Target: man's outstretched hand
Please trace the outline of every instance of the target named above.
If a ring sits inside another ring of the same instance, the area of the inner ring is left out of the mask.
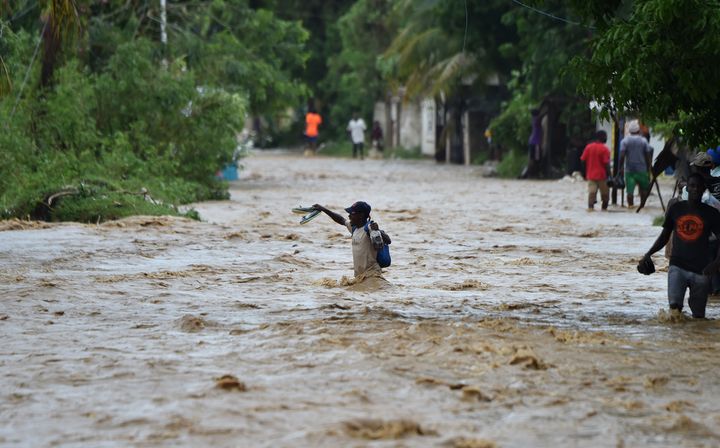
[[[649,275],[655,272],[655,267],[650,255],[646,254],[638,263],[637,268],[638,272],[645,275]]]

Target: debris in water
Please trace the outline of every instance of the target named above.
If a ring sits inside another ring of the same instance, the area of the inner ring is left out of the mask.
[[[452,291],[457,291],[470,289],[479,290],[486,290],[490,288],[490,285],[487,284],[478,280],[468,279],[459,284],[452,284],[444,286],[441,288]]]
[[[509,261],[508,264],[522,266],[533,265],[537,264],[536,261],[528,257],[523,257],[521,258]]]
[[[694,404],[688,401],[682,400],[676,400],[666,404],[664,407],[666,411],[673,412],[681,412],[689,408],[695,408]]]
[[[478,401],[489,402],[493,400],[490,396],[485,393],[477,386],[466,386],[461,389],[463,394],[463,400],[468,401]]]
[[[207,322],[202,318],[190,315],[186,315],[178,320],[178,324],[181,330],[185,332],[199,332],[207,326]]]
[[[669,378],[666,376],[659,376],[655,377],[646,377],[644,383],[645,388],[650,389],[655,389],[663,387],[669,382]]]
[[[243,382],[239,381],[236,377],[232,375],[227,374],[215,379],[216,383],[216,387],[225,390],[230,391],[235,390],[241,392],[247,391],[247,386]]]
[[[680,415],[671,426],[667,427],[665,431],[669,432],[682,433],[682,434],[702,436],[716,436],[716,434],[703,424],[696,422],[685,415]]]
[[[446,385],[446,382],[442,381],[442,380],[430,377],[420,377],[415,380],[416,384],[423,385],[430,385],[434,386],[441,385]]]
[[[447,441],[442,445],[451,448],[495,448],[498,446],[493,442],[485,439],[473,438],[460,437],[456,437]]]
[[[548,368],[548,365],[538,358],[536,354],[530,349],[526,348],[517,348],[515,353],[509,362],[510,365],[521,365],[524,369],[540,370],[544,370]]]
[[[592,238],[597,237],[601,234],[600,233],[599,231],[588,231],[590,232],[585,232],[580,234],[579,237],[584,238]]]
[[[604,345],[609,342],[607,333],[601,332],[589,332],[569,331],[559,330],[551,326],[547,331],[551,335],[558,341],[563,343],[582,344],[595,344]]]
[[[352,437],[374,440],[387,439],[397,439],[409,436],[420,435],[435,435],[435,431],[429,431],[423,428],[417,423],[411,420],[404,419],[387,421],[378,419],[357,419],[342,423],[347,434]]]

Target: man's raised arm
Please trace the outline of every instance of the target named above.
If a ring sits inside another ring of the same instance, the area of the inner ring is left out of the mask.
[[[321,211],[328,215],[332,220],[341,225],[346,226],[346,219],[341,215],[330,210],[323,206],[319,204],[313,204],[313,208]]]

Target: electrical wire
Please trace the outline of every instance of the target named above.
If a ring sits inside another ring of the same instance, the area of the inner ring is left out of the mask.
[[[23,11],[21,11],[8,18],[8,22],[12,22],[18,20],[24,16],[38,6],[38,2],[34,1],[30,3],[30,5]]]
[[[468,27],[468,17],[467,0],[464,1],[465,11],[465,30],[464,34],[462,52],[465,53],[466,42]]]
[[[41,44],[43,40],[42,37],[45,32],[49,22],[47,19],[40,33],[40,37],[36,46],[31,60],[26,71],[24,78],[12,109],[10,115],[6,128],[7,129],[15,113],[25,86],[28,80],[31,69],[35,61]]]
[[[569,20],[538,9],[523,3],[518,0],[510,0],[514,3],[520,6],[547,17],[573,25],[579,26],[591,29],[595,29],[595,27],[591,26],[578,22]]]

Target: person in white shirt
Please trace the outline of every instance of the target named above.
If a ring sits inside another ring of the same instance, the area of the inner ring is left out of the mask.
[[[353,146],[353,158],[356,158],[359,153],[359,159],[363,160],[364,134],[367,128],[363,119],[358,117],[358,113],[353,113],[352,119],[350,120],[346,129],[349,132]]]

